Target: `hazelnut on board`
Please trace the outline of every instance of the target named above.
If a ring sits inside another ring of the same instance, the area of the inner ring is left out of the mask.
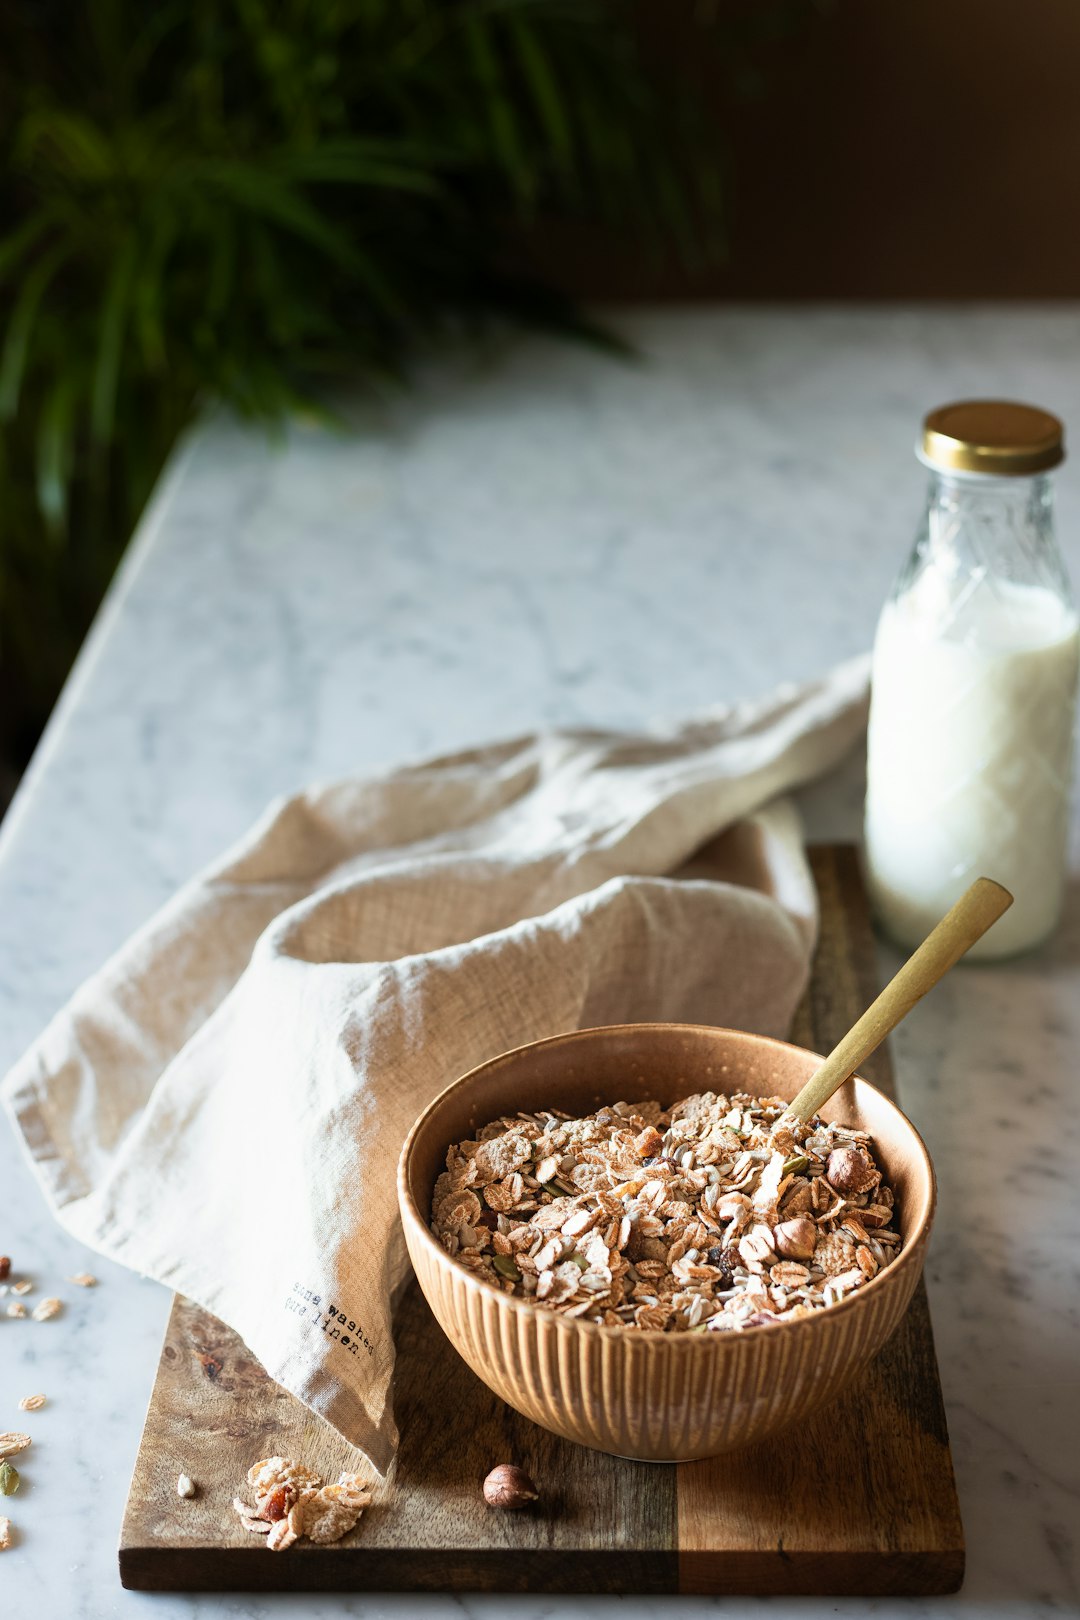
[[[531,1479],[521,1468],[505,1463],[493,1469],[484,1480],[483,1493],[488,1506],[505,1509],[515,1509],[520,1508],[537,1499],[539,1494]]]
[[[817,1228],[812,1220],[804,1216],[800,1216],[780,1223],[774,1229],[773,1237],[777,1252],[786,1259],[797,1260],[807,1260],[813,1256],[817,1239]]]
[[[876,1184],[877,1176],[870,1159],[859,1147],[839,1147],[830,1153],[826,1168],[827,1179],[839,1194],[846,1196],[856,1195],[866,1191]]]

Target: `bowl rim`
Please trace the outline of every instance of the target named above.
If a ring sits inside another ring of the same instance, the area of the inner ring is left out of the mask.
[[[479,1074],[537,1048],[572,1043],[584,1037],[645,1031],[658,1032],[688,1031],[710,1035],[726,1035],[779,1051],[793,1051],[823,1059],[823,1055],[785,1040],[729,1027],[678,1022],[653,1021],[590,1026],[527,1042],[498,1054],[471,1068],[444,1088],[418,1113],[399,1154],[396,1179],[400,1220],[407,1233],[410,1228],[453,1280],[538,1325],[548,1322],[564,1331],[592,1333],[626,1345],[656,1342],[687,1347],[684,1353],[697,1353],[694,1345],[737,1345],[758,1334],[793,1333],[811,1328],[822,1318],[833,1323],[860,1306],[880,1284],[891,1284],[917,1260],[920,1268],[937,1207],[937,1180],[931,1156],[917,1128],[892,1098],[858,1074],[851,1077],[894,1111],[909,1131],[928,1175],[929,1193],[925,1214],[896,1260],[842,1300],[802,1318],[740,1329],[736,1332],[667,1332],[662,1329],[628,1329],[566,1316],[503,1291],[456,1261],[434,1237],[414,1198],[409,1183],[409,1167],[417,1139],[427,1119],[451,1092],[467,1087]]]

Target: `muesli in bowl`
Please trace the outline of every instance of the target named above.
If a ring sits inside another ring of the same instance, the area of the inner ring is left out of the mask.
[[[916,1130],[891,1100],[858,1076],[829,1099],[805,1134],[785,1141],[779,1115],[821,1065],[819,1054],[765,1037],[705,1025],[637,1024],[583,1029],[509,1050],[459,1078],[427,1106],[406,1138],[399,1163],[398,1196],[407,1248],[425,1298],[453,1348],[500,1399],[568,1440],[627,1457],[674,1462],[715,1455],[766,1439],[843,1392],[896,1328],[920,1279],[936,1201],[933,1168]],[[738,1185],[756,1148],[744,1115],[758,1107],[782,1158],[775,1186],[777,1221],[761,1219],[753,1195],[772,1196],[773,1151]],[[739,1249],[756,1227],[768,1226],[775,1248],[787,1219],[814,1224],[814,1252],[802,1260],[776,1252]],[[746,1272],[747,1290],[717,1287],[722,1278],[692,1276],[728,1238],[728,1264]],[[836,1303],[820,1308],[796,1272],[771,1276],[777,1264],[802,1265],[813,1285],[821,1238],[821,1272]],[[562,1125],[592,1119],[596,1149],[555,1152]],[[597,1282],[563,1297],[564,1263]],[[749,1220],[722,1219],[733,1192],[749,1201]],[[532,1228],[540,1216],[541,1245],[532,1253],[537,1234],[514,1247],[515,1223]],[[863,1283],[850,1274],[877,1259],[876,1242],[886,1263]],[[550,1266],[536,1266],[534,1294],[524,1280],[553,1237]],[[650,1109],[607,1106],[617,1097],[657,1100]],[[448,1144],[473,1146],[447,1168]],[[701,1225],[711,1240],[677,1248]],[[658,1104],[683,1099],[676,1123]],[[541,1272],[551,1272],[547,1303],[538,1298]],[[699,1128],[690,1098],[708,1098]],[[498,1255],[495,1232],[509,1240],[510,1255]],[[582,1232],[564,1229],[583,1214]],[[834,1150],[856,1155],[832,1164]],[[810,1209],[792,1215],[808,1193]],[[807,1167],[783,1167],[803,1155]]]
[[[431,1231],[453,1258],[501,1291],[572,1317],[632,1330],[731,1332],[798,1319],[837,1303],[889,1265],[901,1250],[894,1196],[875,1160],[869,1133],[840,1123],[785,1121],[785,1099],[705,1091],[664,1109],[658,1101],[619,1102],[578,1118],[556,1110],[502,1116],[449,1149],[433,1193]]]

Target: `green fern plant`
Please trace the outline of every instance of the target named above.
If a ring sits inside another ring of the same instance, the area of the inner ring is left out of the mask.
[[[634,222],[642,238],[675,243],[685,257],[715,249],[722,220],[717,151],[687,97],[672,94],[644,69],[634,44],[633,7],[618,0],[101,0],[7,0],[0,21],[0,136],[5,152],[0,269],[0,675],[29,685],[31,719],[48,702],[175,435],[206,398],[265,421],[317,400],[329,376],[381,379],[398,374],[410,347],[447,325],[501,313],[587,332],[566,303],[499,270],[506,228],[555,214]]]

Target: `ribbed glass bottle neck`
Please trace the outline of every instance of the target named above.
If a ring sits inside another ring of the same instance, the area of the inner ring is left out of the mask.
[[[960,574],[1044,586],[1065,600],[1070,600],[1068,581],[1055,536],[1053,482],[1048,474],[1010,478],[931,471],[924,517],[913,553],[899,583],[901,587],[928,566],[956,579]]]
[[[998,477],[974,474],[957,474],[931,470],[927,498],[929,508],[962,515],[971,514],[993,521],[998,513],[1004,522],[1014,522],[1029,516],[1036,525],[1044,527],[1048,519],[1052,523],[1054,496],[1052,477],[1045,473],[1027,477]]]

